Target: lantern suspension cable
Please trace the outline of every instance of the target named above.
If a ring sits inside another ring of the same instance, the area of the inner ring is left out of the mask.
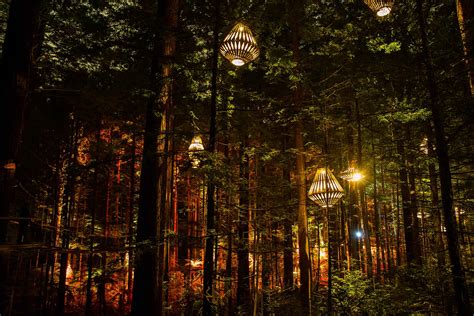
[[[377,16],[382,17],[387,16],[391,11],[393,6],[394,0],[363,0],[366,4]]]
[[[240,22],[234,26],[224,39],[220,47],[220,51],[223,56],[233,64],[236,66],[241,66],[256,59],[258,56],[260,51],[258,47],[255,39],[249,27],[244,24]]]

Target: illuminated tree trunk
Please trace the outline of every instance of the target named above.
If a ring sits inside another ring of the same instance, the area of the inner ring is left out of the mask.
[[[468,72],[471,95],[474,95],[474,6],[471,0],[456,0],[457,12],[458,19],[462,41],[463,43],[465,60],[467,67]]]
[[[129,303],[132,301],[133,274],[133,266],[132,261],[134,253],[132,248],[133,238],[134,215],[135,203],[135,180],[136,149],[136,136],[134,133],[132,136],[132,141],[130,169],[130,195],[128,215],[128,228],[127,232],[128,236],[128,245],[130,249],[128,253],[128,270],[127,277],[128,285],[127,283],[128,297],[127,302]]]
[[[367,205],[365,195],[365,188],[363,184],[359,182],[358,188],[359,192],[360,204],[360,214],[362,214],[363,239],[365,247],[364,253],[367,263],[366,268],[368,277],[371,278],[373,273],[372,261],[372,257],[370,237],[370,230],[369,226]],[[361,168],[363,164],[362,159],[362,135],[361,124],[360,111],[358,101],[356,98],[355,102],[355,106],[357,126],[357,141],[358,139],[357,148],[358,146],[357,155],[357,163],[359,168]]]
[[[283,262],[284,266],[283,281],[285,288],[292,288],[294,283],[293,280],[293,239],[292,226],[294,222],[294,217],[291,211],[291,207],[287,206],[287,216],[284,220],[283,226],[284,234],[284,243]],[[288,167],[283,167],[283,183],[286,183],[288,188],[291,186],[291,178],[290,171]],[[284,194],[287,195],[288,201],[291,201],[291,190],[287,190],[289,192]],[[285,143],[285,150],[287,149]],[[287,138],[286,136],[285,142]]]
[[[457,227],[453,207],[453,195],[449,154],[447,142],[445,136],[443,115],[440,106],[440,101],[428,44],[426,27],[426,23],[423,11],[423,0],[417,0],[416,5],[416,10],[418,15],[422,45],[422,57],[425,64],[426,70],[428,91],[431,99],[430,105],[436,143],[436,150],[439,167],[443,212],[447,238],[449,255],[451,262],[451,270],[455,294],[456,303],[459,315],[471,315],[472,313],[468,289],[466,282],[464,269],[461,262]]]

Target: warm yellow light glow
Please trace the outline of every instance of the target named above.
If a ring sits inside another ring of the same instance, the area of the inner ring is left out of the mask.
[[[382,17],[388,15],[391,11],[392,10],[388,7],[385,7],[381,8],[381,9],[377,11],[377,16]]]
[[[204,149],[203,142],[201,136],[197,135],[195,135],[192,140],[188,150],[191,161],[192,168],[198,168],[200,162],[199,155],[195,153],[205,150]]]
[[[362,179],[363,177],[361,173],[358,172],[354,173],[354,174],[351,180],[349,181],[358,181]]]
[[[236,58],[232,60],[232,64],[234,64],[236,66],[241,66],[245,64],[243,60],[241,59]]]
[[[342,172],[340,176],[345,180],[350,182],[354,181],[360,181],[363,177],[362,173],[359,172],[355,167],[355,163],[353,160],[351,163],[351,166],[346,170]]]
[[[202,142],[201,136],[197,135],[195,136],[194,136],[188,149],[188,151],[193,152],[200,151],[204,150],[203,141]]]
[[[364,0],[364,1],[373,12],[379,17],[384,17],[390,14],[395,1],[396,0]]]

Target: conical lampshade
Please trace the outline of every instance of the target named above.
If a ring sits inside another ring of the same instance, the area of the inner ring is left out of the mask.
[[[364,0],[364,1],[369,7],[372,11],[376,13],[377,16],[382,17],[387,15],[391,12],[393,5],[394,0]]]
[[[325,208],[333,206],[344,194],[344,190],[330,170],[326,168],[318,168],[315,175],[313,182],[308,193],[309,198],[320,206]]]
[[[258,57],[259,53],[259,49],[257,45],[256,41],[250,29],[245,25],[241,23],[237,23],[225,38],[220,47],[220,51],[223,56],[236,66],[241,66],[249,62],[254,60]]]
[[[197,135],[195,136],[194,136],[188,149],[189,152],[193,152],[200,151],[204,150],[203,142],[201,136]]]

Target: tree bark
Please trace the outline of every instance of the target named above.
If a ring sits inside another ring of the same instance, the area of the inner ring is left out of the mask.
[[[294,283],[293,276],[293,238],[292,227],[294,220],[292,215],[291,210],[288,206],[287,216],[284,220],[283,226],[284,232],[284,243],[283,262],[284,266],[283,281],[285,288],[292,288]],[[291,184],[290,172],[289,168],[283,168],[283,181],[288,184],[288,188]],[[288,191],[288,201],[291,201],[291,191]]]
[[[9,216],[9,211],[14,183],[17,158],[24,126],[24,119],[27,108],[28,94],[31,89],[32,69],[39,55],[44,33],[46,18],[47,1],[21,0],[11,0],[9,14],[0,63],[0,133],[0,141],[0,169],[0,217],[4,218]],[[3,219],[0,223],[0,242],[6,241],[8,221]]]
[[[456,3],[458,20],[464,51],[464,55],[467,68],[471,95],[474,95],[474,28],[474,6],[471,0],[457,0]]]
[[[401,197],[402,197],[403,225],[404,229],[407,263],[415,263],[419,262],[419,260],[415,245],[415,238],[417,238],[415,234],[413,212],[412,213],[408,175],[405,150],[404,144],[401,139],[397,139],[397,150],[400,157],[399,176]]]
[[[423,0],[417,0],[416,5],[416,10],[418,15],[422,45],[422,57],[426,67],[427,83],[430,99],[430,105],[435,136],[436,144],[436,150],[439,167],[441,190],[442,204],[448,244],[448,249],[451,262],[451,270],[457,306],[459,315],[471,315],[472,311],[470,303],[468,288],[466,283],[465,274],[461,261],[460,254],[457,226],[453,209],[453,195],[449,154],[447,142],[445,136],[444,125],[437,85],[435,80],[433,67],[430,55],[427,36],[426,25],[423,9]]]
[[[150,80],[151,88],[157,95],[157,99],[150,99],[147,106],[141,176],[140,181],[140,193],[136,240],[138,244],[135,259],[135,271],[133,292],[132,315],[142,315],[146,314],[161,315],[162,311],[162,287],[163,257],[157,258],[157,250],[163,242],[163,229],[157,225],[162,224],[160,219],[164,216],[162,207],[163,193],[162,186],[166,186],[166,173],[163,173],[163,165],[166,165],[166,160],[159,156],[160,140],[159,136],[163,126],[167,132],[167,119],[170,110],[171,86],[171,60],[174,56],[175,44],[174,34],[177,22],[178,0],[168,0],[159,2],[156,23],[156,30]],[[164,251],[158,251],[161,255]],[[165,147],[161,143],[161,148]]]
[[[240,146],[240,175],[239,198],[239,206],[238,233],[239,239],[237,252],[238,262],[237,298],[237,303],[240,313],[245,314],[249,313],[250,297],[249,256],[249,161],[245,154],[245,150],[248,144],[248,136],[244,135],[244,140]],[[247,133],[247,129],[244,127],[245,133]],[[254,256],[254,263],[256,259]]]
[[[306,185],[304,147],[303,132],[303,126],[301,118],[297,118],[294,127],[294,131],[296,155],[296,184],[298,205],[297,214],[298,234],[299,256],[300,284],[300,299],[302,308],[302,312],[307,313],[310,311],[310,299],[311,283],[309,252],[307,220],[306,199],[307,192]],[[301,73],[300,64],[300,57],[301,23],[301,19],[304,15],[304,6],[303,1],[298,0],[291,3],[290,28],[292,32],[292,38],[291,47],[293,54],[293,60],[297,66],[297,71]],[[302,106],[303,96],[303,88],[301,82],[298,81],[294,90],[293,99],[293,105],[297,115]]]
[[[213,256],[215,255],[213,250],[216,236],[215,227],[215,183],[211,174],[208,179],[207,190],[207,216],[205,246],[204,266],[203,285],[203,315],[208,316],[212,315],[212,305],[214,265]],[[211,155],[215,152],[216,142],[216,134],[217,96],[217,78],[218,60],[219,38],[219,22],[220,0],[215,0],[214,5],[214,20],[213,41],[213,50],[211,70],[212,71],[211,86],[210,115],[209,145],[208,150]]]

